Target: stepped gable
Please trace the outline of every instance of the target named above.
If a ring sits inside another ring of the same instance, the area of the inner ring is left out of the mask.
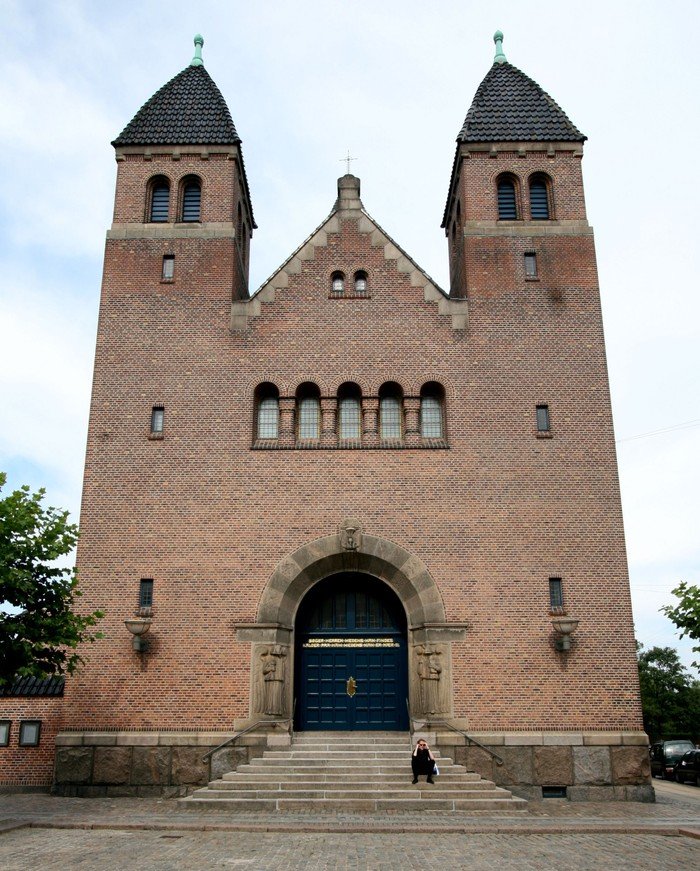
[[[584,142],[587,137],[581,133],[555,101],[535,82],[510,63],[496,61],[480,84],[457,138],[458,143],[501,141],[569,141]]]
[[[155,93],[141,108],[117,138],[112,142],[112,146],[153,145],[213,145],[218,144],[233,145],[241,142],[235,127],[228,107],[220,91],[202,64],[188,66]]]
[[[234,333],[246,330],[251,318],[259,317],[262,312],[261,304],[274,303],[277,293],[286,291],[293,276],[301,272],[302,262],[315,259],[317,251],[328,246],[328,235],[342,232],[342,222],[352,220],[356,222],[358,232],[369,237],[371,246],[382,250],[385,260],[394,262],[398,272],[408,274],[412,286],[422,290],[425,301],[437,303],[438,315],[449,317],[452,329],[466,329],[468,313],[466,300],[451,300],[449,296],[371,216],[365,209],[360,198],[360,179],[350,173],[338,178],[338,196],[329,215],[280,266],[247,301],[233,301],[231,327]]]

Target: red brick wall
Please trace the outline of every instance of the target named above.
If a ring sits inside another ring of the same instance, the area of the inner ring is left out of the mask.
[[[2,697],[0,701],[0,720],[11,720],[9,747],[0,746],[0,787],[5,785],[18,786],[50,786],[53,779],[54,757],[55,748],[54,739],[61,727],[63,704],[63,698]],[[21,720],[41,720],[40,742],[38,746],[18,746]]]
[[[228,248],[220,241],[179,241],[174,284],[159,283],[162,241],[108,242],[86,464],[79,561],[84,607],[105,609],[105,639],[85,651],[88,666],[68,687],[67,728],[223,729],[249,713],[249,645],[233,641],[233,622],[255,620],[262,591],[279,560],[309,541],[335,532],[344,517],[358,517],[368,533],[394,541],[422,559],[439,587],[449,621],[470,621],[466,641],[453,645],[455,716],[466,717],[472,729],[641,729],[633,632],[594,254],[591,237],[546,237],[541,246],[542,281],[526,283],[521,269],[523,239],[491,238],[465,248],[470,298],[469,329],[455,332],[433,303],[349,221],[275,296],[242,334],[229,331]],[[396,380],[410,398],[430,379],[445,386],[449,450],[251,450],[255,385],[271,380],[285,397],[309,379],[329,398],[345,380],[357,381],[366,396],[376,397],[382,382]],[[580,620],[573,652],[564,658],[551,647],[548,577],[562,576],[567,610]],[[155,578],[151,652],[142,658],[132,651],[123,621],[133,613],[140,577]],[[330,273],[361,268],[369,274],[369,299],[329,299]],[[563,170],[571,179],[571,207],[557,201],[557,215],[583,216],[578,161]],[[146,438],[151,405],[165,406],[164,440]],[[552,439],[536,438],[535,404],[551,406]],[[484,163],[484,175],[506,167],[500,160]],[[493,200],[490,176],[479,183]],[[560,300],[550,290],[557,283],[566,288]]]

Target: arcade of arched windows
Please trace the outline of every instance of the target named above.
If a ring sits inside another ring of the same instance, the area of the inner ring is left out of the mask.
[[[314,382],[301,382],[292,396],[281,396],[276,385],[269,382],[260,383],[255,391],[255,409],[253,425],[253,447],[263,449],[286,448],[335,448],[350,449],[373,448],[438,448],[447,446],[446,429],[445,392],[441,384],[431,381],[424,383],[418,395],[406,395],[400,384],[390,381],[383,384],[376,395],[363,395],[360,386],[353,381],[342,383],[334,395],[324,397]]]

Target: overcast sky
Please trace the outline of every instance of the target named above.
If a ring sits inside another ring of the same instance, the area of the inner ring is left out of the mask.
[[[589,220],[595,228],[637,637],[646,645],[677,646],[686,665],[693,659],[688,642],[678,642],[673,625],[657,611],[680,579],[699,584],[700,403],[698,385],[700,322],[698,184],[700,3],[695,0],[589,0],[584,4],[554,3],[550,0],[432,0],[285,0],[206,2],[171,0],[124,0],[113,4],[84,0],[0,0],[3,47],[0,57],[0,467],[9,473],[9,485],[46,486],[49,501],[78,516],[105,232],[111,220],[116,165],[110,143],[148,97],[190,62],[194,33],[204,34],[204,63],[226,98],[243,145],[257,223],[251,254],[252,285],[255,289],[330,211],[344,166],[339,160],[350,148],[367,210],[441,286],[447,287],[446,241],[440,227],[457,135],[477,86],[492,65],[494,30],[503,29],[506,58],[546,89],[586,135],[584,170]]]

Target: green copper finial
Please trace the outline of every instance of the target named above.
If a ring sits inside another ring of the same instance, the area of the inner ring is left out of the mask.
[[[493,39],[496,46],[496,50],[494,59],[494,63],[501,64],[507,62],[507,58],[503,52],[502,46],[503,38],[503,34],[500,30],[495,32]]]
[[[203,65],[202,54],[202,47],[204,43],[203,37],[198,33],[194,38],[195,52],[194,56],[191,61],[191,66],[199,66]]]

